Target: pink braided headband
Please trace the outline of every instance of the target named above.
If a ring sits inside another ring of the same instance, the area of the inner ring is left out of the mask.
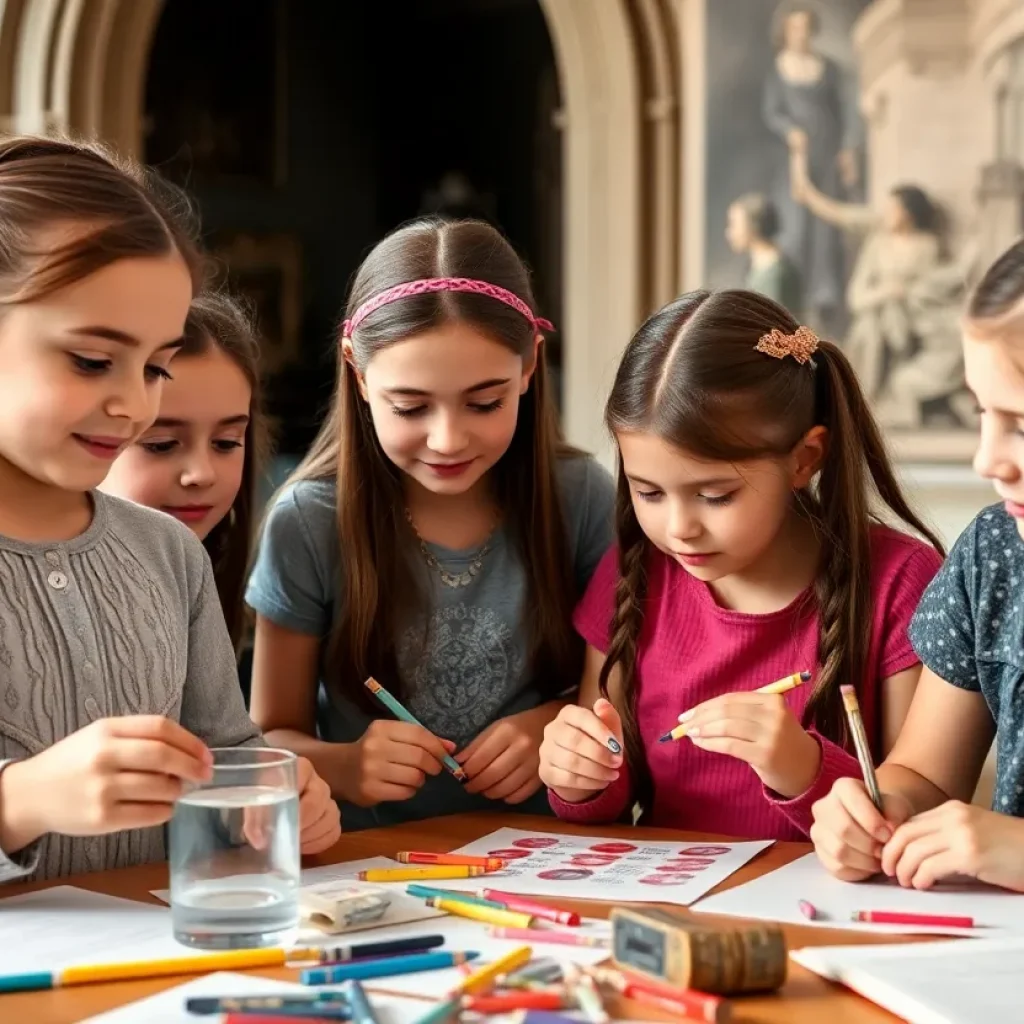
[[[523,300],[508,290],[490,283],[474,279],[445,277],[423,279],[399,284],[377,294],[359,306],[351,318],[345,321],[342,327],[342,338],[351,338],[352,334],[365,319],[379,309],[401,298],[439,292],[460,292],[484,295],[506,304],[523,315],[537,332],[553,330],[553,326],[548,320],[537,317]]]

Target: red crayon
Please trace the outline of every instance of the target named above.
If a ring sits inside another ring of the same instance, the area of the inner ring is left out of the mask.
[[[416,851],[404,851],[396,853],[395,858],[399,863],[414,865],[438,865],[482,867],[488,872],[503,870],[507,866],[507,862],[501,858],[458,854],[439,853]]]
[[[902,925],[914,925],[938,927],[951,927],[969,929],[974,927],[974,919],[966,916],[921,914],[916,913],[874,910],[854,912],[851,920],[867,923]]]
[[[588,971],[595,980],[616,990],[626,998],[679,1015],[716,1024],[726,1024],[731,1018],[731,1005],[727,1000],[719,996],[690,989],[684,989],[643,977],[621,969],[595,967]]]
[[[491,889],[482,889],[476,894],[483,898],[502,903],[511,911],[528,914],[534,917],[555,922],[567,926],[580,926],[580,915],[575,912],[556,908],[530,900],[513,894]]]
[[[498,1014],[518,1010],[559,1010],[567,1007],[565,995],[559,992],[524,991],[492,996],[465,997],[462,1001],[462,1009],[482,1014]]]

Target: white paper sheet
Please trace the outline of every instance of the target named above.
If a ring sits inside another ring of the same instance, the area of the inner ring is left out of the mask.
[[[1024,939],[915,943],[906,945],[813,947],[792,951],[791,959],[828,979],[842,983],[913,1024],[1020,1024],[1020,981],[1024,971]]]
[[[485,887],[563,900],[568,899],[641,903],[656,902],[688,906],[741,867],[758,853],[771,845],[772,841],[706,843],[698,842],[649,842],[585,835],[580,836],[502,828],[457,850],[461,853],[512,858],[507,869],[479,878],[438,882],[438,886],[463,891]]]
[[[860,883],[848,883],[837,880],[826,871],[813,853],[747,883],[703,900],[691,909],[696,912],[806,925],[895,934],[944,934],[982,938],[1024,933],[1024,895],[977,884],[941,885],[930,891],[903,889],[896,881],[881,878]],[[930,914],[968,916],[974,918],[975,928],[966,929],[931,926],[878,925],[851,921],[852,913],[864,910],[884,910]],[[798,903],[801,899],[809,902],[820,912],[820,920],[809,921],[799,912]]]
[[[47,890],[0,899],[0,972],[6,974],[54,970],[76,964],[91,964],[202,955],[176,942],[173,937],[170,911],[166,908],[100,894],[70,886],[58,886]]]
[[[220,1017],[199,1017],[186,1013],[184,1007],[187,998],[207,996],[257,996],[287,994],[297,992],[308,994],[311,990],[304,986],[258,976],[232,973],[215,973],[163,991],[152,996],[97,1016],[88,1018],[83,1024],[194,1024],[201,1022],[212,1024]],[[368,993],[372,1005],[381,1024],[413,1024],[429,1010],[431,1003],[406,997]]]

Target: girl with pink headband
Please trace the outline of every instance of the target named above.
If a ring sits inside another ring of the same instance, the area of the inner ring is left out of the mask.
[[[533,813],[547,809],[537,770],[544,729],[571,696],[582,669],[583,644],[572,629],[572,610],[612,537],[614,492],[610,477],[589,457],[565,445],[559,434],[544,357],[543,335],[552,326],[536,314],[527,271],[506,240],[484,222],[424,220],[399,229],[376,246],[357,273],[341,332],[336,395],[318,439],[269,512],[246,598],[257,614],[251,713],[275,742],[308,756],[329,782],[350,829],[509,804]],[[396,720],[363,685],[372,675],[411,712],[420,725]]]

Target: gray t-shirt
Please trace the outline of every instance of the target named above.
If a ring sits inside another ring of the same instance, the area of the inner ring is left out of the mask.
[[[244,707],[233,652],[206,550],[190,530],[169,516],[95,491],[93,522],[81,536],[61,543],[26,543],[0,536],[0,771],[6,761],[30,757],[98,719],[135,714],[158,714],[174,720],[213,747],[263,742]],[[43,879],[167,859],[163,827],[88,837],[49,834],[11,860],[0,851],[0,882],[28,875]]]
[[[948,683],[983,695],[996,725],[996,781],[992,809],[1009,815],[1024,816],[1024,544],[1013,520],[1000,505],[984,509],[960,536],[945,564],[926,591],[910,628],[910,639],[923,664]]]
[[[463,747],[493,721],[537,706],[544,699],[529,673],[523,615],[526,586],[523,568],[504,531],[499,528],[471,584],[456,589],[442,583],[439,573],[422,562],[420,579],[431,604],[427,621],[412,622],[395,638],[398,666],[407,690],[406,706],[430,731]],[[331,631],[343,562],[338,553],[334,480],[298,482],[281,493],[269,514],[245,599],[259,615],[286,629],[327,639]],[[560,459],[558,473],[567,525],[567,547],[580,597],[613,535],[614,486],[607,472],[587,456]],[[343,823],[346,831],[445,814],[495,808],[494,801],[468,794],[449,774],[429,779],[413,799],[367,809],[343,804]],[[336,742],[354,742],[363,734],[372,718],[325,683],[323,657],[317,721],[320,738]],[[466,570],[479,554],[479,548],[458,551],[427,545],[442,567],[454,574]],[[541,792],[515,809],[531,813],[550,813],[546,796]],[[578,685],[578,680],[564,680],[567,693]]]

